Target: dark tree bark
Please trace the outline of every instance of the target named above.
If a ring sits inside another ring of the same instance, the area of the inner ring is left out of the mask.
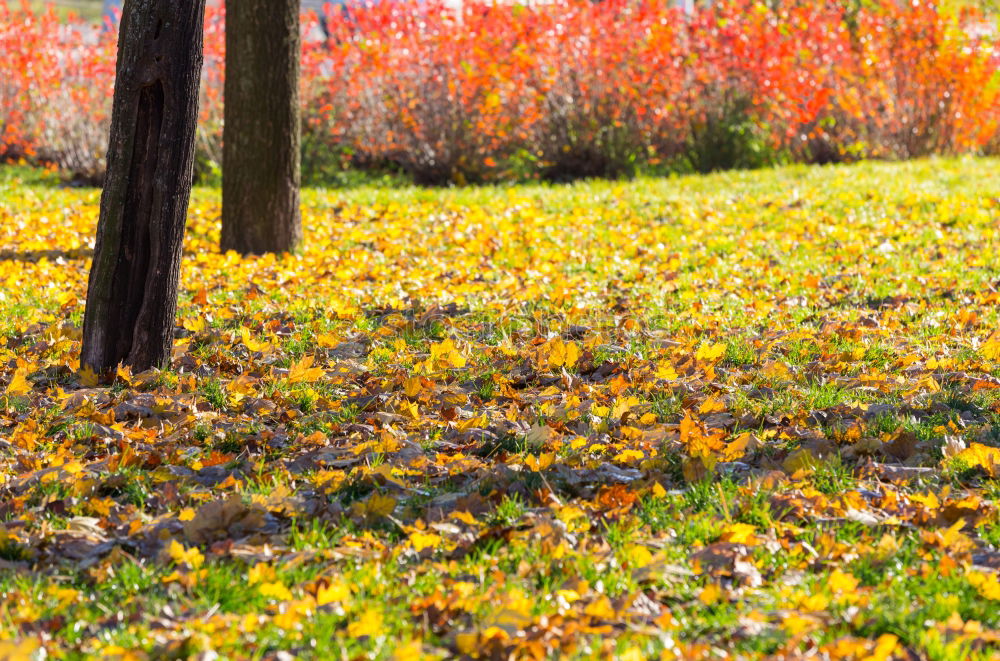
[[[302,238],[299,198],[300,176],[300,139],[299,85],[301,46],[299,22],[300,0],[234,0],[227,3],[226,28],[226,63],[223,164],[223,203],[221,249],[247,254],[279,253],[294,250]]]
[[[200,79],[203,57],[203,29],[205,0],[126,0],[121,21],[116,80],[106,173],[85,315],[81,364],[102,372],[123,363],[138,371],[167,365],[172,347],[182,244],[192,180]]]

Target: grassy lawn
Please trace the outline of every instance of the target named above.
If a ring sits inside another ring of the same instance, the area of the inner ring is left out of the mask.
[[[225,658],[266,658],[280,650],[315,658],[706,658],[809,654],[835,659],[995,659],[1000,642],[1000,342],[996,338],[1000,281],[1000,160],[962,159],[722,174],[705,177],[494,188],[309,190],[304,193],[306,248],[297,256],[243,260],[218,253],[219,190],[197,189],[190,214],[173,367],[166,372],[130,374],[103,384],[76,364],[99,191],[65,189],[35,171],[0,169],[0,595],[0,656],[44,649],[55,657],[181,658],[213,649]]]

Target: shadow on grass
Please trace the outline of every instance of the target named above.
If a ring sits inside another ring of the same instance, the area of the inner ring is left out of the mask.
[[[36,263],[44,259],[51,261],[55,261],[60,259],[69,261],[93,258],[94,249],[86,248],[76,248],[67,250],[45,250],[25,251],[21,252],[12,250],[4,250],[0,251],[0,261],[23,262]]]

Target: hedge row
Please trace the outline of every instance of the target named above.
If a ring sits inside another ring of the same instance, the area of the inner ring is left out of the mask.
[[[467,0],[459,11],[443,4],[406,0],[345,9],[328,7],[323,38],[315,15],[304,16],[303,91],[306,163],[312,170],[335,165],[401,168],[422,184],[532,177],[618,176],[646,168],[697,170],[760,166],[779,160],[819,163],[865,158],[900,158],[979,151],[997,153],[1000,142],[1000,49],[990,21],[972,9],[944,12],[931,3],[882,0],[779,1],[719,0],[689,13],[658,0],[552,0],[528,5]],[[40,15],[0,2],[0,155],[50,161],[72,175],[97,181],[101,176],[114,73],[115,35],[112,29],[62,23],[52,11]],[[224,63],[224,13],[209,9],[198,162],[205,172],[216,169],[221,152]]]

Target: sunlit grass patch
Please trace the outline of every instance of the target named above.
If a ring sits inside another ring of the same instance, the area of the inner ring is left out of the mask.
[[[122,369],[110,383],[78,369],[80,326],[98,199],[94,191],[62,189],[30,178],[31,171],[0,175],[0,275],[7,285],[0,300],[0,586],[5,606],[0,636],[70,657],[138,650],[150,655],[266,656],[281,650],[304,656],[527,656],[708,658],[715,647],[752,657],[816,650],[831,657],[988,658],[996,653],[1000,397],[995,281],[999,175],[997,161],[966,159],[535,187],[422,190],[406,188],[304,192],[307,240],[300,255],[244,259],[217,253],[218,190],[196,190],[183,265],[174,359],[169,369],[139,375]]]

